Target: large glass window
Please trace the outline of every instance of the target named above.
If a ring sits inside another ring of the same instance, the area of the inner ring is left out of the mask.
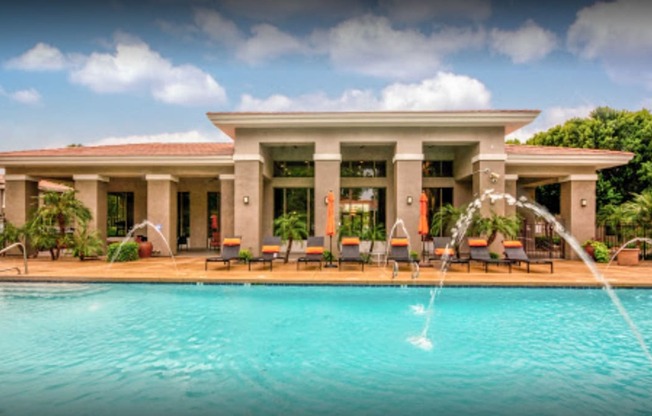
[[[453,177],[453,161],[442,161],[428,160],[423,162],[422,167],[422,177]]]
[[[380,224],[385,225],[386,217],[386,188],[341,188],[340,199],[340,235],[363,236],[372,228]]]
[[[129,231],[134,225],[134,194],[131,192],[112,192],[107,194],[107,237],[125,237]]]
[[[274,161],[274,177],[314,177],[314,163],[311,161]]]
[[[314,224],[314,195],[312,188],[274,188],[274,218],[278,218],[288,213],[295,212],[304,215],[309,235],[315,235]]]
[[[444,205],[453,204],[453,188],[423,188],[428,198],[428,220],[432,222],[433,217],[437,212],[441,210]],[[441,229],[439,230],[432,230],[436,236],[445,236],[446,230]]]
[[[340,173],[341,177],[386,177],[386,161],[343,161],[341,164],[341,171]]]
[[[177,192],[177,213],[178,217],[177,222],[177,236],[183,237],[181,236],[190,237],[190,192]]]

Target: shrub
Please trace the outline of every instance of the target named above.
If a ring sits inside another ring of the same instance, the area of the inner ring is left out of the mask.
[[[246,262],[252,259],[254,257],[253,256],[250,250],[246,249],[243,249],[239,251],[239,253],[238,257],[240,261],[245,262]]]
[[[595,242],[591,243],[594,249],[594,258],[597,263],[607,263],[610,259],[610,255],[609,250],[606,244],[601,242]]]
[[[332,252],[328,250],[324,250],[323,255],[323,260],[326,262],[331,262],[334,260],[334,256]]]
[[[109,262],[122,262],[135,261],[139,259],[138,251],[139,247],[138,243],[134,242],[127,242],[123,244],[121,243],[114,243],[108,246],[107,261]]]

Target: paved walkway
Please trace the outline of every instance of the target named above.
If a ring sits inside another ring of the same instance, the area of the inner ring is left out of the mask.
[[[397,285],[438,285],[442,277],[438,264],[421,267],[418,278],[412,278],[411,269],[403,264],[396,279],[392,277],[392,267],[365,266],[365,271],[361,273],[359,265],[346,265],[341,269],[319,269],[316,265],[304,266],[297,272],[295,262],[286,263],[275,262],[273,271],[263,270],[262,264],[253,264],[250,272],[245,264],[233,264],[230,271],[220,263],[208,263],[208,271],[203,270],[206,253],[181,254],[174,259],[167,257],[155,257],[134,262],[109,264],[102,260],[80,261],[76,258],[66,257],[54,262],[42,253],[38,259],[28,259],[28,275],[17,275],[16,269],[0,271],[0,281],[45,281],[100,282],[231,283],[276,284]],[[465,265],[454,265],[443,277],[443,285],[530,286],[558,286],[563,287],[600,286],[586,265],[579,261],[555,260],[555,270],[553,274],[549,274],[549,266],[534,264],[529,274],[522,268],[515,266],[511,275],[505,266],[491,266],[487,274],[480,264],[472,264],[471,272],[467,274]],[[611,285],[619,287],[652,287],[652,262],[644,262],[637,266],[629,267],[598,265],[599,270]],[[14,267],[23,268],[23,259],[16,257],[0,257],[0,270]]]

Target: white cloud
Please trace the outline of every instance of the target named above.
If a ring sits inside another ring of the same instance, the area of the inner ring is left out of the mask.
[[[103,93],[114,93],[138,90],[149,90],[155,99],[170,104],[199,105],[222,103],[226,101],[226,93],[213,77],[194,66],[190,65],[174,66],[170,61],[164,58],[158,53],[150,49],[149,45],[139,40],[118,35],[115,53],[94,53],[88,56],[84,64],[70,73],[71,82],[85,86],[96,92]]]
[[[522,142],[524,142],[536,134],[547,130],[553,127],[564,123],[573,118],[583,118],[588,116],[595,109],[596,105],[583,105],[575,107],[553,107],[543,110],[534,122],[520,129],[513,132],[507,136],[507,139],[518,139]]]
[[[291,35],[281,31],[274,26],[267,24],[253,26],[252,30],[253,36],[245,41],[238,50],[237,55],[241,60],[250,63],[257,63],[261,61],[271,59],[279,56],[305,52],[307,49],[300,41]]]
[[[241,44],[243,36],[235,23],[225,18],[218,12],[214,10],[205,8],[197,8],[194,12],[194,21],[198,28],[210,38],[214,41],[226,45]]]
[[[614,2],[600,2],[583,9],[577,14],[577,18],[568,30],[567,39],[569,48],[578,55],[587,59],[595,59],[602,62],[613,79],[623,82],[629,82],[644,85],[652,89],[652,30],[649,19],[652,14],[652,3],[645,0],[619,0]]]
[[[22,104],[31,105],[39,104],[41,101],[41,95],[36,89],[32,88],[10,92],[6,91],[5,89],[0,86],[0,96],[4,96]]]
[[[546,30],[539,26],[533,20],[528,20],[518,29],[514,31],[508,31],[497,29],[493,29],[490,33],[490,45],[492,49],[511,58],[513,63],[520,64],[542,59],[550,53],[557,46],[557,37],[553,32]]]
[[[238,111],[327,111],[418,110],[453,110],[490,108],[491,94],[481,82],[475,79],[450,73],[440,72],[435,77],[411,84],[401,83],[394,83],[387,86],[378,94],[370,90],[350,89],[345,91],[338,97],[332,98],[323,93],[317,93],[302,95],[294,98],[278,94],[262,99],[247,95],[242,96]]]
[[[209,142],[220,142],[231,141],[231,139],[220,131],[209,135],[196,130],[192,130],[184,132],[171,132],[152,134],[104,137],[86,144],[90,146],[129,144],[140,143],[186,143]]]
[[[441,59],[446,55],[466,48],[480,46],[484,40],[484,34],[479,31],[475,32],[469,29],[446,28],[428,35],[413,29],[395,29],[387,18],[371,15],[366,15],[361,17],[347,20],[326,32],[317,32],[313,37],[313,41],[318,45],[318,49],[328,54],[333,64],[338,68],[378,77],[412,79],[426,76],[441,67]]]
[[[65,69],[70,63],[68,58],[58,49],[45,43],[38,43],[31,49],[19,56],[11,59],[6,62],[5,67],[12,69],[17,69],[29,71],[53,71]]]
[[[439,0],[423,1],[425,0],[380,0],[380,6],[382,10],[386,10],[390,18],[394,21],[406,23],[415,23],[428,21],[437,18],[444,18],[448,17],[469,19],[475,21],[481,21],[487,19],[491,14],[491,4],[489,0],[459,0],[455,1]]]

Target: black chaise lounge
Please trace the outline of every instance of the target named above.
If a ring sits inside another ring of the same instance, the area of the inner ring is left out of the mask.
[[[310,236],[307,241],[307,245],[305,254],[297,259],[297,270],[299,270],[300,263],[318,263],[321,271],[322,265],[324,249],[324,236]]]
[[[205,270],[207,270],[207,266],[209,262],[222,262],[228,265],[228,270],[230,270],[231,261],[236,261],[239,259],[239,255],[241,243],[240,237],[231,237],[229,238],[225,238],[223,242],[220,256],[215,256],[206,258],[205,263]]]
[[[429,261],[445,261],[449,264],[465,264],[467,267],[467,272],[470,272],[470,260],[467,258],[459,258],[455,249],[452,245],[452,237],[433,237],[433,256],[429,257]]]
[[[281,242],[281,238],[273,236],[268,236],[263,238],[263,244],[261,250],[261,255],[252,259],[248,260],[248,269],[251,270],[251,263],[263,263],[263,269],[266,263],[269,263],[270,271],[274,270],[273,269],[273,261],[280,258],[279,257]]]
[[[417,263],[417,260],[411,258],[410,255],[408,245],[408,238],[392,238],[390,241],[390,252],[387,259],[389,261],[393,261],[398,264],[399,263],[405,263],[409,265],[413,263]]]
[[[485,273],[487,273],[489,264],[503,265],[507,265],[510,274],[512,270],[512,261],[504,259],[496,259],[491,257],[488,247],[487,240],[478,238],[469,238],[468,243],[470,251],[470,260],[473,261],[481,262],[484,266]]]
[[[530,259],[524,250],[523,246],[521,242],[517,240],[510,240],[506,241],[503,241],[504,252],[505,258],[520,266],[521,263],[525,263],[527,266],[527,273],[530,273],[530,264],[546,264],[550,265],[550,272],[552,275],[554,268],[554,264],[552,260],[548,259]]]
[[[341,242],[342,248],[341,254],[338,260],[338,264],[340,272],[342,269],[342,263],[357,263],[361,265],[362,271],[364,271],[364,264],[365,262],[360,253],[360,239],[357,237],[343,237]]]

